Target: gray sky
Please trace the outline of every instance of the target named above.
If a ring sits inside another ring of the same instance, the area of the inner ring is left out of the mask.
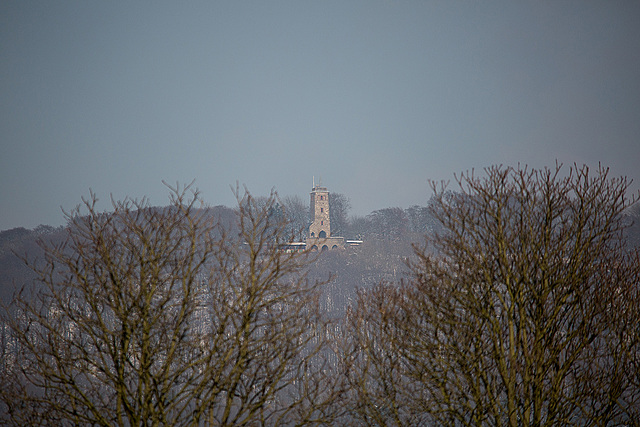
[[[560,162],[610,166],[614,175],[626,175],[640,184],[640,1],[624,1],[271,1],[135,2],[3,0],[0,5],[0,229],[64,223],[60,207],[71,210],[92,188],[108,208],[109,197],[149,196],[152,204],[166,205],[168,191],[160,181],[187,183],[195,179],[207,204],[235,204],[230,188],[238,180],[256,194],[265,194],[274,186],[281,195],[299,195],[307,199],[315,175],[332,191],[343,193],[352,200],[352,213],[362,215],[383,207],[425,205],[430,194],[427,179],[449,179],[456,173],[493,164],[547,166]]]

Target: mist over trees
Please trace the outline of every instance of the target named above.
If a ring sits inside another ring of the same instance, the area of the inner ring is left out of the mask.
[[[90,424],[261,425],[637,425],[640,413],[640,210],[625,178],[611,178],[606,168],[558,167],[547,169],[496,167],[458,176],[452,187],[434,183],[432,197],[422,206],[382,208],[362,217],[349,216],[350,200],[341,193],[330,193],[332,234],[363,241],[360,246],[320,253],[283,251],[280,244],[304,240],[310,220],[308,201],[298,196],[254,196],[236,189],[237,207],[205,207],[192,188],[172,189],[169,207],[151,207],[143,200],[115,202],[111,213],[96,212],[93,196],[69,216],[67,228],[13,229],[0,233],[0,268],[5,308],[1,318],[0,419],[10,425]],[[14,284],[24,289],[10,298]],[[26,256],[24,264],[14,253]]]

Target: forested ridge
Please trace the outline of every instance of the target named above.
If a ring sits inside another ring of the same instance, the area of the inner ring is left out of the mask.
[[[640,413],[640,212],[626,179],[611,177],[605,168],[536,169],[499,167],[458,176],[453,185],[433,184],[434,195],[420,206],[384,208],[362,217],[349,217],[349,198],[332,193],[332,234],[363,241],[361,245],[321,253],[280,251],[281,244],[302,239],[309,222],[308,206],[297,196],[257,196],[236,189],[237,207],[203,207],[196,188],[170,188],[170,205],[152,208],[143,200],[116,201],[110,213],[96,211],[94,197],[69,215],[66,227],[17,228],[0,232],[0,282],[3,305],[0,419],[9,424],[172,425],[594,425],[637,425]]]
[[[393,270],[398,278],[406,270],[403,260],[412,254],[412,244],[421,243],[435,225],[434,219],[430,217],[427,207],[415,205],[405,209],[397,207],[379,209],[366,216],[348,216],[349,206],[348,198],[344,195],[337,193],[332,195],[331,199],[340,199],[335,214],[332,210],[332,234],[363,241],[362,247],[329,254],[322,259],[317,260],[318,274],[325,270],[339,274],[334,283],[351,288],[368,286],[393,277]],[[33,229],[28,229],[21,227],[0,231],[0,294],[3,302],[8,303],[14,291],[35,278],[32,271],[26,265],[22,258],[34,259],[43,255],[37,241],[59,242],[64,239],[68,231],[65,226],[55,227],[41,225]],[[293,240],[301,240],[306,237],[305,230],[309,222],[309,208],[299,196],[284,196],[276,203],[275,210],[285,210],[282,214],[287,220],[286,235]],[[234,221],[234,208],[219,205],[200,209],[217,221],[230,223]],[[153,207],[154,210],[170,209],[170,207]],[[332,200],[333,207],[336,200]]]

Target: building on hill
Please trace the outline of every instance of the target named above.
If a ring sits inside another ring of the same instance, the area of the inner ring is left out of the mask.
[[[345,244],[343,237],[335,236],[331,236],[330,212],[329,193],[326,187],[319,185],[315,186],[315,181],[310,196],[310,207],[311,223],[309,227],[306,248],[313,250],[343,249]]]
[[[292,242],[279,245],[279,249],[284,252],[297,252],[306,250],[319,251],[338,249],[343,249],[347,246],[360,246],[363,242],[360,240],[347,240],[343,237],[331,235],[330,209],[329,192],[326,187],[322,187],[320,184],[316,186],[314,182],[310,196],[310,223],[307,235],[306,242]]]

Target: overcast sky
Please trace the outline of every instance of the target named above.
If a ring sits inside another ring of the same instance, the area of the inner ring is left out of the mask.
[[[556,162],[611,166],[612,173],[634,179],[636,190],[640,181],[640,2],[636,1],[283,1],[130,2],[94,1],[4,1],[0,2],[0,229],[64,224],[61,208],[72,209],[92,188],[108,208],[109,198],[149,196],[152,204],[166,205],[168,192],[161,182],[195,182],[207,204],[234,206],[230,185],[245,184],[254,194],[265,194],[273,187],[282,195],[299,195],[307,201],[313,178],[352,200],[352,214],[364,215],[376,209],[426,204],[430,194],[427,180],[451,179],[454,173],[495,164],[553,166]]]

